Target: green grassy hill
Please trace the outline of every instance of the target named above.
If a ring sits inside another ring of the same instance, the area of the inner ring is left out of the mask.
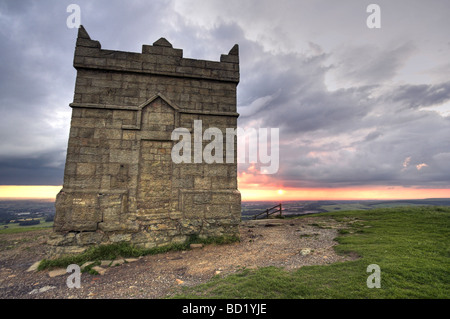
[[[216,277],[208,283],[192,288],[184,288],[183,292],[174,298],[231,298],[244,299],[248,298],[265,299],[288,298],[331,299],[358,298],[369,299],[396,299],[417,298],[446,299],[450,298],[450,207],[423,206],[419,207],[384,208],[359,211],[343,211],[314,215],[318,220],[330,218],[340,221],[357,220],[341,231],[337,239],[339,243],[336,247],[337,253],[346,254],[352,252],[362,257],[357,260],[329,265],[303,267],[293,273],[280,268],[271,267],[254,270],[245,269],[240,273],[223,278]],[[367,279],[372,274],[367,272],[367,267],[372,264],[379,265],[381,272],[381,288],[367,288]]]

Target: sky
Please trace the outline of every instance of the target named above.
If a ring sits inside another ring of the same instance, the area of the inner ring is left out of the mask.
[[[450,2],[446,0],[417,1],[413,0],[342,0],[289,1],[285,0],[121,1],[55,1],[0,0],[0,197],[43,195],[29,186],[46,185],[51,198],[62,182],[69,130],[76,71],[72,65],[77,29],[67,27],[69,4],[79,4],[82,24],[94,40],[100,40],[103,49],[140,52],[142,44],[151,44],[161,37],[168,39],[174,47],[183,49],[184,57],[217,61],[235,45],[239,44],[241,78],[238,87],[238,126],[245,128],[279,128],[279,170],[274,174],[260,174],[260,164],[246,163],[239,165],[239,186],[244,200],[269,199],[391,199],[438,197],[450,197],[450,18]],[[369,28],[367,8],[372,2],[380,7],[380,28]]]

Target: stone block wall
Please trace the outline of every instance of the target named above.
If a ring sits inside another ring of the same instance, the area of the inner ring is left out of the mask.
[[[54,232],[50,243],[66,251],[74,251],[93,244],[111,243],[127,241],[139,246],[150,247],[185,241],[191,234],[202,237],[217,236],[237,236],[240,219],[240,194],[237,188],[236,139],[234,150],[235,163],[225,163],[225,149],[223,163],[174,163],[171,158],[171,150],[176,141],[171,140],[172,131],[180,126],[193,132],[194,120],[202,120],[203,131],[212,126],[222,130],[225,142],[225,129],[237,127],[236,90],[239,80],[239,68],[238,45],[234,46],[227,55],[222,55],[219,62],[183,58],[183,51],[175,48],[163,37],[151,45],[143,45],[141,53],[122,52],[102,49],[98,41],[91,40],[85,29],[80,25],[75,52],[74,63],[77,73],[73,103],[70,133],[68,145],[63,188],[57,196]]]

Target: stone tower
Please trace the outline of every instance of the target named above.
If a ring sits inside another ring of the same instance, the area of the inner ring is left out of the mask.
[[[237,188],[236,141],[234,137],[234,162],[225,161],[225,147],[222,162],[209,163],[175,163],[171,157],[171,150],[178,141],[170,139],[173,129],[181,127],[194,132],[194,121],[201,121],[203,131],[210,127],[219,128],[225,134],[226,128],[237,128],[236,91],[239,80],[239,61],[237,44],[227,55],[221,55],[219,62],[183,58],[183,51],[175,48],[163,37],[151,45],[142,45],[142,53],[103,50],[98,41],[92,40],[84,28],[80,26],[76,43],[74,66],[77,72],[70,131],[64,177],[63,188],[57,196],[54,233],[50,242],[65,252],[79,251],[90,245],[126,241],[145,248],[185,241],[191,234],[202,237],[221,236],[237,236],[240,219],[240,194]]]

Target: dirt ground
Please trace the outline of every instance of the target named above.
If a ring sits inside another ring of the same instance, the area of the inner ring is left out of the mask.
[[[49,271],[27,271],[32,264],[46,257],[46,241],[52,230],[36,231],[18,234],[0,234],[0,299],[103,299],[124,298],[161,299],[175,293],[182,286],[191,286],[206,282],[216,275],[223,276],[248,268],[275,266],[291,270],[308,265],[329,264],[353,259],[356,257],[336,255],[333,248],[337,243],[333,239],[337,237],[337,230],[346,226],[331,219],[319,219],[314,216],[300,219],[278,219],[243,222],[240,228],[241,241],[233,244],[223,245],[210,245],[195,249],[142,257],[135,261],[108,268],[104,275],[81,274],[81,287],[69,289],[66,283],[69,273],[54,277],[49,277]]]

